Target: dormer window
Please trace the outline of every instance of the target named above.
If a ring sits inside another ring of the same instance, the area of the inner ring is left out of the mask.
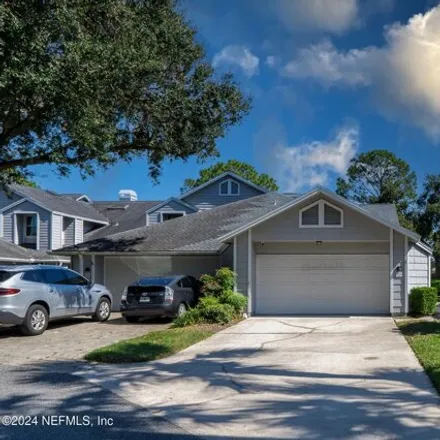
[[[300,210],[299,217],[299,224],[301,228],[334,228],[343,227],[343,210],[323,200],[321,200]]]
[[[219,195],[224,196],[238,196],[240,193],[240,184],[232,179],[228,179],[219,184]]]

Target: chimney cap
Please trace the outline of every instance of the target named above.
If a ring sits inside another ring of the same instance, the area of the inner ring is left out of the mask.
[[[118,194],[118,197],[120,201],[137,201],[138,199],[137,193],[134,190],[130,189],[121,189]]]

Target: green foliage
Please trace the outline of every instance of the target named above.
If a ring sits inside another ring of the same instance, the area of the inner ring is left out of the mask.
[[[244,311],[247,305],[247,299],[244,295],[235,292],[231,290],[225,290],[218,298],[220,303],[230,305],[234,310],[234,314],[239,317]]]
[[[431,286],[436,289],[437,289],[437,294],[439,298],[440,296],[440,279],[436,279],[438,280],[431,280]]]
[[[417,287],[412,289],[410,294],[409,299],[410,310],[412,314],[417,315],[421,315],[425,316],[434,314],[436,310],[436,304],[438,299],[437,294],[438,296],[437,289],[433,287]]]
[[[201,292],[206,296],[210,295],[217,296],[223,292],[229,290],[233,290],[235,283],[236,275],[230,268],[224,267],[217,270],[214,276],[209,274],[202,275],[200,279],[201,283]]]
[[[261,187],[271,191],[277,191],[279,188],[275,179],[266,174],[259,174],[254,167],[246,163],[235,160],[230,160],[226,162],[220,162],[200,171],[198,179],[189,178],[184,181],[184,185],[181,189],[181,192],[184,193],[210,180],[215,177],[220,175],[228,171],[232,172]]]
[[[205,323],[215,323],[226,324],[233,320],[241,317],[247,303],[247,298],[240,294],[233,291],[236,275],[233,271],[228,268],[219,268],[214,276],[210,275],[203,275],[200,279],[202,283],[202,292],[205,296],[201,297],[195,308],[191,309],[181,317],[176,318],[173,322],[173,327],[182,327],[190,325]]]
[[[360,203],[386,203],[395,204],[398,211],[399,215],[404,216],[408,215],[408,210],[415,201],[417,184],[416,179],[416,175],[410,168],[409,164],[397,157],[389,151],[385,150],[373,150],[366,153],[361,153],[351,160],[346,179],[338,178],[337,183],[337,194]]]
[[[173,0],[150,1],[112,0],[68,2],[15,0],[0,3],[0,127],[0,183],[8,183],[32,175],[29,166],[50,163],[59,174],[67,175],[73,165],[84,176],[94,173],[98,167],[107,167],[121,160],[129,161],[144,156],[151,177],[157,180],[164,160],[186,159],[193,155],[201,160],[218,155],[216,140],[224,136],[231,125],[238,123],[249,110],[250,102],[242,94],[230,75],[219,77],[214,71],[196,37],[196,32],[185,19]]]

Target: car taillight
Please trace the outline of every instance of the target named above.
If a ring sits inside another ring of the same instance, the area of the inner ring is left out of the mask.
[[[0,288],[0,296],[16,295],[16,294],[20,293],[21,290],[20,289],[8,288]]]
[[[166,303],[172,303],[174,295],[174,290],[167,286],[165,288],[165,294],[164,298]]]

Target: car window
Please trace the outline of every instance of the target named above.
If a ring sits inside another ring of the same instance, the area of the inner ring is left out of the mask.
[[[61,269],[43,269],[45,270],[41,270],[45,279],[47,283],[52,284],[68,284],[67,281],[66,271]]]
[[[193,286],[191,280],[188,279],[188,277],[185,277],[180,280],[181,284],[181,287],[188,288],[192,288]]]
[[[33,282],[45,283],[46,281],[42,272],[42,270],[31,270],[23,273],[22,278],[22,280]]]
[[[7,280],[13,276],[16,272],[14,273],[15,272],[2,271],[4,270],[0,271],[0,282],[6,281]]]
[[[89,284],[88,280],[77,273],[69,270],[65,270],[67,279],[66,284],[75,285],[80,285],[84,286]]]

